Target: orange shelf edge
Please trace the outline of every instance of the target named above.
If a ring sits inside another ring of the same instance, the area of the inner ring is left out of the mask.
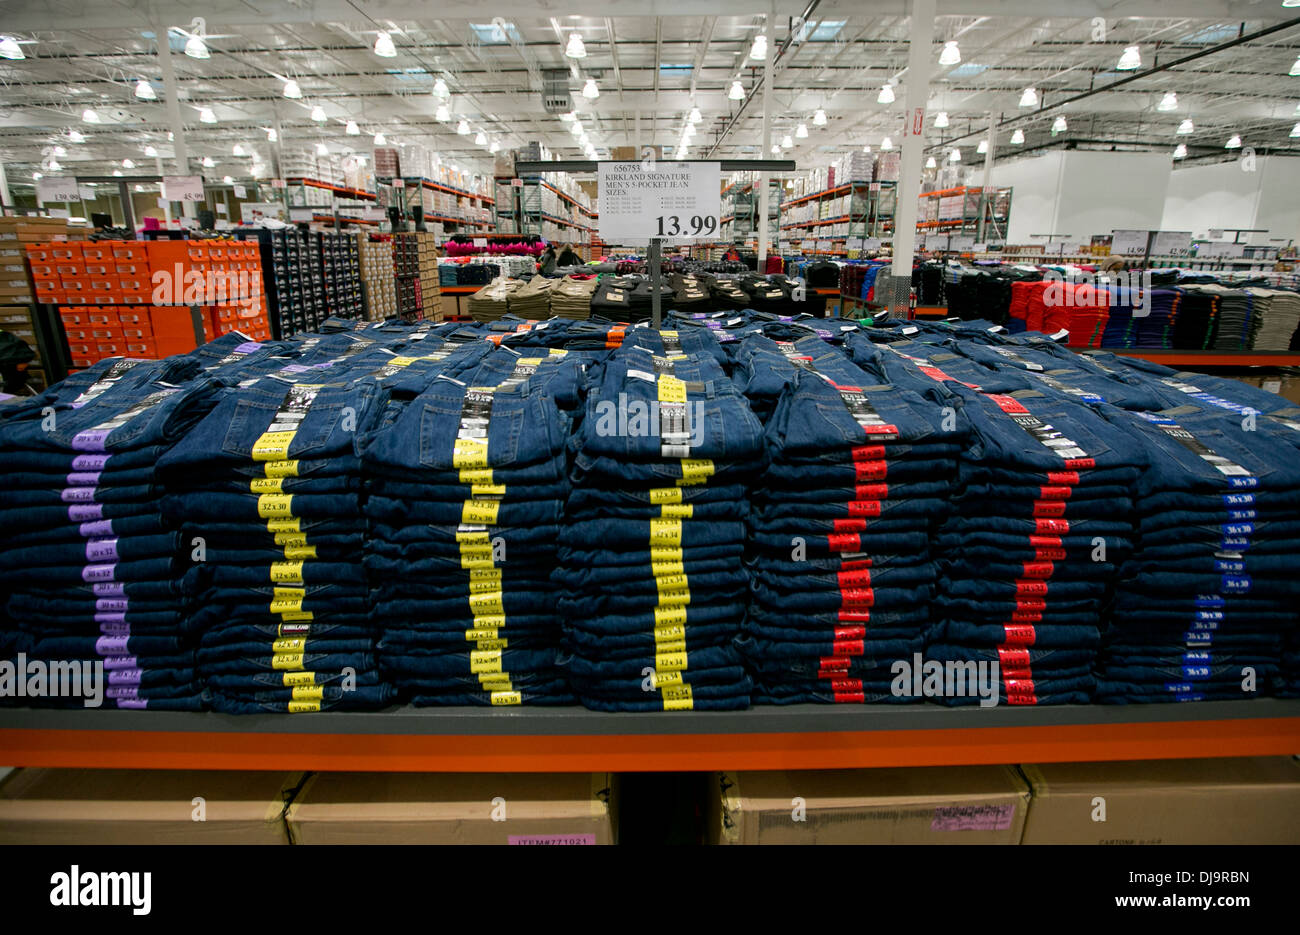
[[[9,765],[38,767],[489,772],[644,771],[682,771],[792,769],[995,764],[1295,754],[1300,751],[1300,718],[1254,719],[1029,727],[736,734],[544,735],[535,736],[343,734],[0,729],[0,757]]]

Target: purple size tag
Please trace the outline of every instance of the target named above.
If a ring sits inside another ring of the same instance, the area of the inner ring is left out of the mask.
[[[108,672],[108,683],[110,686],[115,685],[139,685],[142,680],[142,670],[138,668],[130,669],[116,669]]]
[[[128,600],[124,598],[119,599],[109,598],[101,598],[96,600],[96,611],[105,613],[116,612],[125,612],[128,608]]]
[[[110,539],[94,539],[87,542],[86,549],[86,556],[88,561],[97,562],[116,562],[120,560],[117,549],[117,538]]]
[[[130,636],[130,627],[128,623],[100,623],[100,632],[106,636],[126,638]]]
[[[283,368],[281,372],[296,373],[306,372],[309,368],[303,365],[297,364],[290,364]]]
[[[106,440],[111,433],[112,429],[92,429],[80,432],[72,439],[72,449],[80,451],[104,452]]]
[[[127,653],[128,636],[101,636],[96,641],[96,653],[102,657],[123,655]]]
[[[66,476],[66,485],[74,487],[94,487],[98,485],[101,476],[101,472],[76,472],[70,473]]]
[[[82,577],[85,582],[109,582],[113,581],[115,576],[116,564],[94,565],[88,565],[83,568]]]
[[[68,514],[70,522],[83,522],[103,519],[103,504],[92,503],[88,504],[74,504],[69,506]]]
[[[95,613],[94,620],[102,625],[106,624],[122,626],[124,627],[128,626],[125,613]]]
[[[262,344],[258,342],[245,342],[234,349],[234,353],[248,354],[261,348]]]
[[[121,698],[114,699],[118,708],[131,709],[147,709],[147,700],[135,698],[131,699]]]
[[[98,597],[125,597],[125,584],[121,582],[109,581],[111,582],[97,582],[92,585],[92,591]]]
[[[137,660],[135,656],[112,656],[103,660],[105,670],[132,669],[138,668]]]
[[[83,454],[75,457],[72,463],[72,467],[74,471],[102,471],[111,457],[111,454]]]
[[[79,528],[79,532],[82,537],[89,539],[109,537],[113,536],[113,529],[112,520],[102,520],[88,523],[82,523]]]
[[[106,689],[105,693],[108,698],[135,699],[138,695],[138,686],[114,686]]]
[[[66,503],[86,503],[93,502],[95,498],[96,487],[67,487],[61,493],[61,499]]]

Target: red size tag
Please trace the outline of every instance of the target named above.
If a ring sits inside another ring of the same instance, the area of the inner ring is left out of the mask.
[[[1033,516],[1037,518],[1047,517],[1050,518],[1058,518],[1063,517],[1066,511],[1066,504],[1062,501],[1056,501],[1036,500],[1033,505]]]
[[[1068,486],[1041,486],[1039,497],[1042,500],[1065,500],[1069,499],[1072,493],[1072,488]]]
[[[1043,548],[1035,550],[1035,562],[1043,562],[1064,561],[1067,556],[1066,550],[1057,548]]]
[[[1029,538],[1029,546],[1036,548],[1043,548],[1058,547],[1062,546],[1062,539],[1058,536],[1043,536],[1031,535]]]
[[[852,447],[851,451],[852,459],[857,462],[881,460],[885,459],[885,447],[882,445],[864,445]]]
[[[1004,624],[1004,632],[1005,636],[1004,645],[1015,646],[1032,646],[1036,640],[1036,628],[1031,625],[1020,625]]]
[[[1030,654],[1027,649],[1016,647],[998,647],[999,664],[1003,670],[1014,670],[1027,669],[1030,664]]]
[[[871,569],[866,568],[850,571],[837,572],[838,587],[843,591],[848,591],[857,588],[871,588]]]
[[[846,670],[851,666],[851,661],[849,658],[831,656],[819,658],[819,667],[822,672],[818,677],[832,677],[837,673],[841,673]]]
[[[870,588],[841,589],[842,607],[869,607],[874,605],[874,591]]]
[[[848,519],[833,519],[833,528],[835,533],[859,533],[865,531],[866,527],[866,523],[865,519],[850,518]]]
[[[861,692],[862,688],[862,679],[832,679],[831,684],[832,690],[836,692]]]
[[[861,501],[882,501],[888,499],[888,485],[882,483],[878,484],[857,485],[855,488],[855,499]]]
[[[1048,519],[1040,518],[1035,520],[1035,529],[1036,533],[1044,535],[1064,535],[1068,534],[1070,528],[1068,520],[1062,519]]]
[[[899,434],[897,426],[889,424],[882,424],[878,425],[872,424],[860,426],[866,435],[887,435],[896,436]]]
[[[855,500],[847,503],[847,510],[851,517],[879,517],[881,513],[881,502],[876,500]]]
[[[828,534],[828,550],[834,552],[857,552],[861,550],[860,538],[857,534],[849,533],[844,534]]]
[[[1045,596],[1048,591],[1048,586],[1045,581],[1037,580],[1016,580],[1016,596]]]
[[[869,623],[871,616],[869,611],[861,610],[850,611],[846,610],[842,610],[837,613],[837,619],[842,623],[858,622],[863,623]]]
[[[858,481],[868,480],[873,481],[883,480],[887,475],[888,469],[888,462],[882,460],[871,460],[859,461],[855,463],[856,477]]]
[[[1071,458],[1064,461],[1066,467],[1072,470],[1090,469],[1095,467],[1096,463],[1094,458]]]
[[[865,650],[865,646],[864,641],[836,641],[833,645],[833,654],[837,656],[859,656],[864,654]]]
[[[1033,623],[1038,623],[1042,621],[1043,614],[1042,611],[1015,611],[1011,616],[1011,621],[1016,624]]]
[[[865,703],[865,695],[861,692],[835,692],[833,696],[835,703]]]
[[[1022,577],[1030,579],[1036,579],[1044,581],[1051,578],[1054,572],[1054,566],[1052,562],[1038,562],[1036,563],[1023,563],[1022,570]]]
[[[994,402],[1003,411],[1008,414],[1015,415],[1028,415],[1029,411],[1017,400],[1013,397],[1001,394],[987,394],[987,398]]]
[[[836,627],[833,631],[833,639],[837,642],[844,640],[864,639],[867,629],[863,626],[850,626],[848,627]]]
[[[1074,471],[1065,471],[1061,472],[1047,472],[1048,483],[1052,485],[1057,485],[1076,486],[1079,482],[1079,474]]]

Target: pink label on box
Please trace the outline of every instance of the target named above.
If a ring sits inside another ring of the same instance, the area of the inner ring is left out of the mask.
[[[942,806],[935,808],[931,826],[931,831],[976,831],[1005,830],[1010,828],[1017,807],[1013,804],[1004,805]]]
[[[582,833],[584,834],[561,835],[508,835],[508,845],[596,845],[596,836],[592,833]]]

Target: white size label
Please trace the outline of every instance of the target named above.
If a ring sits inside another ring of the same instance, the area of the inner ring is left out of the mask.
[[[163,196],[170,201],[191,202],[202,202],[204,198],[202,178],[198,176],[163,176],[162,189]]]
[[[655,162],[646,166],[639,162],[600,162],[598,178],[598,229],[601,239],[611,243],[643,244],[655,237],[671,242],[710,241],[717,239],[720,213],[720,168],[718,163]]]

